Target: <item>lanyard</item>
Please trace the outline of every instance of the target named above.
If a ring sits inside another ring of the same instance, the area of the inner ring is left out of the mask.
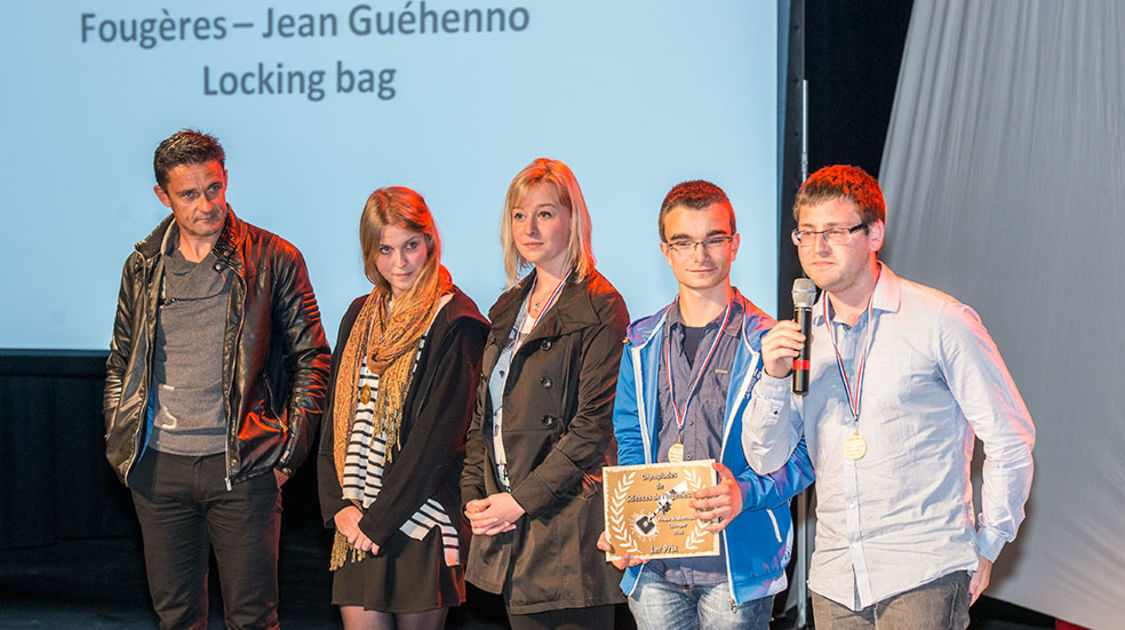
[[[731,309],[731,304],[728,300],[728,304],[725,309],[722,322],[709,349],[703,362],[699,366],[695,378],[689,388],[688,394],[682,412],[677,404],[672,373],[671,350],[671,334],[666,335],[665,352],[666,379],[677,426],[678,442],[682,437],[683,429],[689,407],[697,390],[698,385],[706,371],[709,363],[713,357],[729,320]]]
[[[826,294],[823,301],[825,323],[830,333],[830,337],[836,357],[838,369],[854,420],[857,425],[859,421],[861,398],[861,394],[863,382],[865,363],[871,347],[875,322],[873,318],[873,296],[869,299],[867,311],[867,332],[866,339],[857,370],[854,396],[835,338],[835,334],[832,328],[832,323],[828,315],[828,298]]]

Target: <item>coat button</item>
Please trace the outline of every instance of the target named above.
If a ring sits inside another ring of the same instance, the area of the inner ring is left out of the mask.
[[[553,426],[556,418],[549,416],[542,416],[542,422],[544,426],[549,427]]]
[[[548,389],[552,387],[552,380],[548,377],[543,377],[539,380],[541,384],[544,389]]]
[[[552,345],[552,344],[551,340],[543,340],[541,343],[541,350],[545,351],[549,351],[551,349]]]

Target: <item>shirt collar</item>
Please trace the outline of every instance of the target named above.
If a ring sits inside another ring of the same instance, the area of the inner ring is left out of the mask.
[[[902,281],[885,263],[879,261],[880,271],[880,276],[873,294],[873,309],[888,312],[896,312],[900,309]]]
[[[902,279],[898,276],[882,261],[876,261],[880,269],[880,274],[872,296],[872,310],[888,312],[897,312],[901,304]],[[818,325],[824,324],[824,306],[823,301],[827,299],[827,295],[822,291],[820,296],[813,308],[813,322]],[[829,301],[829,314],[834,317],[831,306]]]

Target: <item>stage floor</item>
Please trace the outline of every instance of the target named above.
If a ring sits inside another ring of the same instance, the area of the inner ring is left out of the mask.
[[[156,628],[156,619],[150,608],[138,541],[132,538],[71,540],[47,547],[0,550],[0,630],[28,629],[145,630]],[[291,630],[324,630],[341,628],[338,614],[330,604],[330,575],[326,568],[330,540],[326,533],[311,527],[283,530],[280,573],[281,604],[280,613],[282,627]],[[985,597],[973,610],[973,630],[1025,630],[1054,627],[1050,619]],[[471,588],[467,604],[452,610],[446,628],[470,630],[502,630],[508,627],[500,598]],[[223,629],[220,603],[216,588],[212,588],[212,611],[209,628]],[[624,606],[619,612],[619,630],[633,627]],[[780,619],[771,624],[774,630],[786,630],[794,626],[792,620]]]

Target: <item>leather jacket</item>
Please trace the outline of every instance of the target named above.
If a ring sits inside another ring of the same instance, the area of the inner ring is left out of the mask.
[[[222,392],[227,425],[225,454],[227,486],[276,469],[289,475],[305,460],[317,432],[326,394],[329,351],[312,287],[300,251],[280,237],[239,220],[229,208],[227,220],[213,251],[220,264],[233,270],[223,352]],[[131,252],[124,266],[109,357],[103,403],[106,426],[106,456],[112,468],[123,483],[142,452],[151,426],[150,408],[155,334],[166,250],[173,217],[169,216]]]

